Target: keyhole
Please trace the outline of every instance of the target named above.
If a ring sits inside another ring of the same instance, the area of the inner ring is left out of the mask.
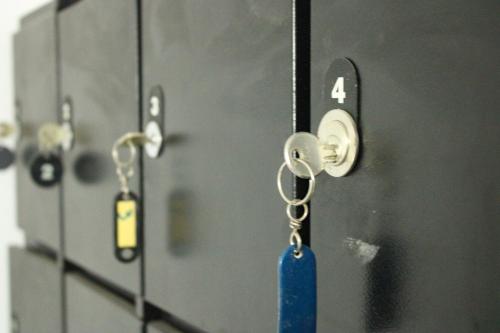
[[[301,155],[299,151],[297,150],[299,149],[295,149],[292,151],[292,155],[293,159],[300,159],[301,157]]]
[[[53,165],[49,164],[43,164],[41,167],[41,179],[44,181],[52,181],[54,178],[55,169]]]

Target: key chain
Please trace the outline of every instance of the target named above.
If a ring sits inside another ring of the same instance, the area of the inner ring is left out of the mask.
[[[39,128],[38,136],[39,153],[32,162],[30,170],[32,178],[37,185],[47,188],[51,187],[59,183],[63,175],[63,166],[60,158],[57,154],[57,149],[63,140],[64,141],[66,133],[58,124],[52,123],[48,123]]]
[[[292,232],[290,238],[290,245],[280,257],[279,266],[279,333],[316,333],[317,298],[316,265],[315,256],[311,249],[303,245],[299,232],[303,223],[309,214],[308,203],[314,193],[316,183],[315,176],[324,171],[332,177],[342,177],[348,174],[354,165],[358,154],[359,140],[356,123],[349,113],[339,108],[328,112],[324,115],[320,123],[317,136],[307,132],[301,132],[295,133],[288,138],[285,144],[284,151],[285,162],[279,169],[277,177],[277,184],[280,195],[287,204],[286,212],[289,219]],[[282,188],[281,177],[286,166],[291,173],[298,177],[309,180],[308,192],[303,199],[288,199]],[[302,206],[303,214],[299,217],[293,217],[292,208]]]
[[[285,161],[279,169],[277,176],[277,184],[280,195],[287,204],[286,213],[289,220],[292,231],[290,237],[290,246],[284,251],[280,257],[278,266],[279,282],[279,293],[278,300],[279,306],[278,333],[316,333],[316,327],[317,301],[316,262],[315,256],[310,248],[302,244],[302,240],[299,232],[302,227],[302,223],[307,218],[309,213],[308,204],[315,190],[315,174],[307,162],[299,158],[295,158],[296,162],[300,163],[309,173],[309,187],[306,196],[302,199],[288,199],[283,190],[281,180],[283,171],[287,165]],[[292,207],[303,207],[303,215],[297,218],[292,215]]]
[[[136,144],[143,144],[149,141],[146,135],[142,133],[127,133],[118,140],[114,145],[112,151],[112,157],[116,166],[116,171],[120,185],[120,193],[115,197],[114,204],[114,250],[115,256],[120,262],[129,263],[135,260],[139,254],[140,250],[139,244],[140,240],[141,207],[139,197],[129,189],[129,181],[134,175],[134,171],[133,167],[137,156],[137,151]],[[122,161],[120,157],[119,150],[124,146],[128,148],[129,152],[129,156],[128,160]]]

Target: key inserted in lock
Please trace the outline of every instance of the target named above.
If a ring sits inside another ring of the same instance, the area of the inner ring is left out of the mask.
[[[317,175],[324,170],[330,175],[334,177],[342,177],[349,173],[355,164],[359,149],[359,138],[356,124],[352,117],[346,111],[339,109],[329,111],[325,114],[320,123],[317,136],[306,132],[302,132],[296,133],[289,137],[285,145],[284,154],[287,165],[292,172],[299,177],[309,179],[309,172],[302,164],[297,162],[297,158],[307,161],[314,174]]]

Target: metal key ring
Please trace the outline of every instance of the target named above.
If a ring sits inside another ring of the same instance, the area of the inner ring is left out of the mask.
[[[286,210],[287,216],[290,220],[290,221],[299,223],[299,224],[303,222],[308,216],[309,212],[309,208],[307,204],[304,204],[302,205],[303,209],[303,214],[299,217],[294,217],[292,213],[292,209],[290,208],[295,207],[291,205],[287,205],[287,209]]]
[[[295,247],[295,249],[294,254],[297,259],[301,258],[303,254],[302,252],[302,248],[303,244],[302,243],[302,239],[298,231],[293,231],[295,232],[292,232],[289,239],[289,243],[290,245]]]
[[[148,141],[147,137],[142,133],[127,133],[115,142],[112,149],[112,156],[115,163],[118,167],[124,169],[132,166],[135,161],[137,154],[137,149],[135,145],[135,141]],[[120,160],[119,152],[119,148],[125,145],[128,146],[130,154],[129,159],[125,161]]]
[[[282,187],[282,183],[281,180],[284,168],[288,165],[286,162],[282,164],[278,171],[277,178],[277,184],[279,192],[281,196],[286,203],[291,206],[301,206],[307,204],[310,200],[314,192],[316,183],[314,172],[307,162],[299,158],[294,159],[301,164],[306,168],[308,172],[310,177],[308,190],[304,198],[300,200],[296,199],[291,200],[287,198]]]

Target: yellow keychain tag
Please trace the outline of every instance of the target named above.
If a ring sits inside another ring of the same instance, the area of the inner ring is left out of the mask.
[[[137,257],[139,250],[139,226],[140,214],[139,203],[136,196],[131,193],[120,193],[117,197],[115,203],[115,243],[115,254],[118,260],[125,262],[131,262]]]
[[[118,230],[117,233],[117,248],[129,248],[137,246],[137,237],[136,233],[137,225],[137,211],[136,202],[132,200],[122,200],[117,202],[117,221],[116,221]]]

